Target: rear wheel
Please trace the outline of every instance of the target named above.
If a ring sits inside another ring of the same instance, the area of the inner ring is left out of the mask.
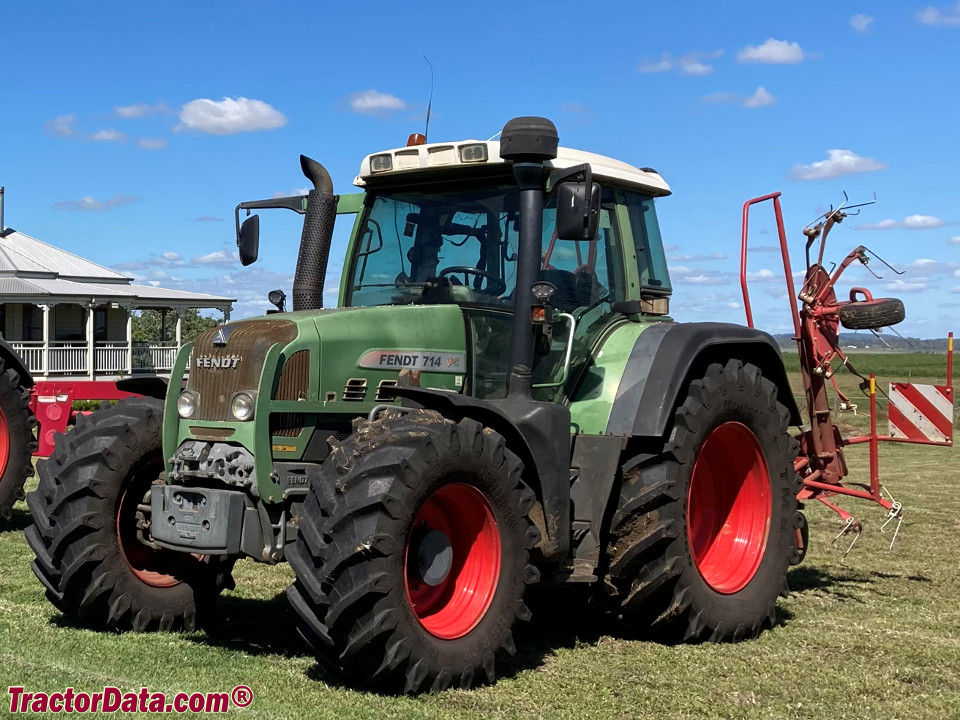
[[[13,368],[6,368],[2,358],[0,358],[0,519],[9,519],[12,506],[18,500],[24,499],[23,486],[26,479],[33,475],[32,454],[37,449],[37,443],[33,433],[36,421],[29,408],[30,390],[23,385],[19,375]]]
[[[84,626],[102,630],[195,630],[211,611],[217,595],[225,587],[232,587],[232,559],[203,557],[156,548],[143,541],[143,527],[149,518],[149,491],[163,469],[160,439],[162,402],[151,398],[129,399],[79,419],[75,429],[57,438],[51,459],[39,464],[40,483],[27,498],[34,524],[26,529],[27,541],[36,556],[31,568],[47,590],[47,597],[65,615]]]
[[[301,621],[301,632],[324,664],[364,686],[415,693],[423,689],[441,690],[451,686],[467,687],[495,679],[495,657],[500,651],[515,652],[512,629],[516,620],[531,616],[523,600],[525,586],[539,577],[527,554],[540,538],[528,515],[535,497],[521,480],[522,465],[501,436],[471,420],[453,422],[431,412],[420,411],[367,423],[333,451],[297,515],[298,537],[286,556],[297,577],[287,594]]]
[[[623,465],[620,504],[614,513],[607,553],[606,588],[622,617],[666,640],[724,640],[751,637],[774,623],[776,598],[787,593],[786,573],[789,563],[799,561],[795,532],[804,524],[796,498],[800,480],[792,468],[797,444],[788,434],[789,412],[777,400],[777,388],[754,367],[733,359],[724,366],[711,364],[703,377],[690,383],[686,399],[675,414],[674,426],[666,443],[652,452],[639,452]]]

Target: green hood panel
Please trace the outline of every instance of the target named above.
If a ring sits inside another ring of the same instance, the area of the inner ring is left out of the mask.
[[[259,380],[254,421],[243,422],[182,420],[177,415],[176,400],[193,344],[183,347],[176,360],[165,409],[164,454],[169,472],[169,460],[185,440],[220,438],[243,446],[255,455],[259,495],[270,501],[280,500],[280,491],[271,478],[273,458],[292,460],[301,457],[316,425],[348,424],[353,417],[366,416],[375,405],[386,401],[376,397],[382,385],[396,384],[403,369],[420,374],[413,381],[427,387],[461,391],[467,370],[466,333],[461,309],[455,305],[432,305],[424,306],[390,306],[303,311],[270,315],[270,319],[294,322],[297,331],[293,341],[272,345],[258,373]],[[282,373],[287,363],[300,369],[293,380]],[[262,317],[232,322],[232,326],[266,319]],[[233,372],[230,367],[224,370],[199,370],[203,372]],[[230,342],[221,351],[230,354]]]

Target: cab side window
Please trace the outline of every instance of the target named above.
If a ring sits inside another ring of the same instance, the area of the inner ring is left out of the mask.
[[[645,290],[664,295],[671,294],[671,285],[653,198],[630,191],[623,191],[624,198],[634,241],[641,287]]]

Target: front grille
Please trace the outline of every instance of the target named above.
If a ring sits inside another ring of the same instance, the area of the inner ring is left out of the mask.
[[[293,401],[308,400],[310,383],[309,370],[309,351],[301,350],[292,354],[283,367],[276,392],[275,399],[279,401]]]
[[[208,330],[197,337],[194,345],[188,382],[188,388],[199,393],[199,404],[195,420],[229,420],[229,400],[234,393],[241,390],[256,390],[266,354],[274,344],[291,342],[297,335],[296,325],[288,320],[255,320]],[[227,343],[222,347],[215,346],[214,341],[218,335],[226,335]],[[220,367],[205,366],[201,364],[207,358]]]
[[[365,378],[352,378],[347,381],[344,389],[342,401],[362,401],[365,399],[367,390],[367,382]]]
[[[271,413],[270,418],[270,432],[271,436],[284,437],[297,437],[302,432],[305,422],[305,416],[300,413]]]

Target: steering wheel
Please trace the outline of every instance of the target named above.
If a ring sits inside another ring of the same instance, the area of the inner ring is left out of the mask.
[[[501,279],[489,272],[470,266],[451,266],[440,270],[439,275],[441,278],[449,274],[463,273],[465,283],[468,275],[474,275],[483,278],[487,280],[486,288],[482,290],[477,289],[478,292],[482,292],[489,295],[500,296],[506,289],[506,283]]]

